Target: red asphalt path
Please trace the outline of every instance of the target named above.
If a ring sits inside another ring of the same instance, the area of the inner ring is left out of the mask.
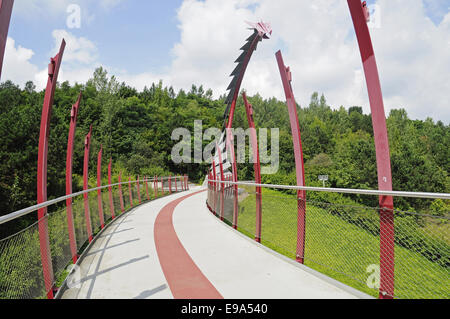
[[[173,214],[176,207],[183,201],[188,198],[205,191],[200,191],[180,198],[168,204],[160,211],[155,222],[154,229],[154,238],[158,256],[162,269],[174,298],[177,299],[223,299],[223,297],[205,276],[192,259],[187,252],[178,237],[174,228],[173,221]]]

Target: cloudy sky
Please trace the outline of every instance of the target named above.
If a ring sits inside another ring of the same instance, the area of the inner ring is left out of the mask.
[[[250,64],[242,86],[251,94],[258,92],[264,97],[284,98],[274,53],[279,49],[283,51],[285,63],[293,70],[293,85],[298,104],[307,105],[313,91],[324,93],[331,107],[361,105],[367,114],[370,110],[358,48],[346,0],[173,0],[169,1],[157,0],[15,0],[4,63],[2,81],[9,79],[21,85],[31,79],[40,90],[46,84],[46,70],[49,58],[57,52],[62,38],[66,39],[67,44],[59,81],[86,82],[97,66],[103,65],[110,73],[138,89],[162,79],[166,85],[187,89],[194,83],[212,89],[216,97],[224,93],[241,46],[251,33],[244,22],[263,20],[272,24],[273,37],[260,44]],[[371,30],[384,93],[386,112],[393,108],[405,108],[411,118],[424,119],[428,117],[450,123],[450,0],[371,0],[375,18]],[[80,27],[74,27],[74,8],[73,3],[80,8]]]

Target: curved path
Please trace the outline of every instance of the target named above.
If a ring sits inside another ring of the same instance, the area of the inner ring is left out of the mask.
[[[76,283],[62,293],[62,298],[96,299],[101,298],[128,299],[172,298],[183,299],[217,299],[221,298],[236,299],[254,299],[265,298],[269,299],[326,298],[369,298],[368,296],[284,257],[258,244],[229,227],[213,216],[205,206],[206,194],[203,188],[195,187],[188,192],[180,193],[153,201],[138,207],[117,219],[106,229],[89,249],[71,281]]]

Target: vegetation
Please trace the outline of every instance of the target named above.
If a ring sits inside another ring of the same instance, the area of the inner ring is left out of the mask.
[[[379,265],[379,246],[378,215],[376,210],[365,209],[340,205],[326,205],[316,202],[309,202],[307,206],[305,260],[306,265],[355,288],[374,296],[378,296],[378,291],[367,287],[366,282],[370,274],[367,270],[368,265]],[[402,216],[396,219],[395,274],[395,296],[402,298],[450,298],[448,287],[450,277],[448,255],[450,244],[447,234],[449,220],[442,221],[447,228],[430,230],[418,226],[412,216]],[[295,196],[280,193],[273,190],[263,189],[262,210],[262,244],[295,260],[297,232],[297,201]],[[252,189],[247,189],[249,195],[240,203],[238,224],[240,231],[253,239],[255,231],[255,197]],[[428,254],[435,254],[434,258],[429,258]],[[440,235],[437,239],[432,236]],[[441,259],[435,257],[440,254]],[[335,211],[341,212],[338,216]]]
[[[178,142],[171,139],[172,130],[183,126],[193,133],[194,120],[202,120],[203,130],[213,127],[222,128],[225,96],[213,100],[212,91],[193,85],[190,91],[175,92],[172,87],[164,87],[162,82],[154,83],[140,92],[108,76],[107,71],[99,67],[87,83],[71,85],[67,82],[58,83],[52,113],[48,166],[48,194],[50,199],[65,195],[65,161],[71,107],[81,90],[83,97],[78,117],[73,166],[75,192],[82,189],[83,141],[92,123],[93,127],[90,166],[90,186],[95,187],[97,152],[103,146],[104,162],[102,167],[105,185],[108,158],[112,158],[115,183],[119,172],[125,176],[166,176],[170,174],[188,174],[191,181],[201,183],[209,167],[207,163],[175,164],[171,158],[172,147]],[[305,164],[306,182],[308,186],[322,186],[317,175],[329,175],[328,187],[377,189],[376,163],[371,116],[363,113],[362,108],[355,106],[333,110],[327,103],[324,96],[313,92],[309,105],[298,106]],[[33,83],[29,81],[23,89],[9,81],[0,85],[0,216],[36,204],[36,175],[39,129],[44,91],[37,92]],[[416,191],[450,193],[450,125],[429,118],[423,121],[409,119],[404,109],[391,110],[387,119],[394,189],[401,191]],[[373,247],[377,242],[376,220],[368,213],[362,216],[330,211],[313,203],[330,203],[355,207],[378,207],[377,198],[348,195],[308,193],[313,222],[308,222],[307,255],[307,263],[319,260],[314,267],[327,273],[337,269],[361,280],[361,269],[352,269],[353,265],[322,264],[318,252],[327,251],[332,256],[334,247],[346,247],[349,238],[359,238],[358,248]],[[397,223],[406,229],[405,237],[396,237],[396,254],[416,268],[406,267],[417,279],[432,278],[436,272],[426,273],[431,269],[448,270],[448,241],[432,234],[448,234],[449,201],[395,198],[395,209],[410,213],[398,213]],[[263,176],[263,183],[295,185],[295,167],[288,113],[284,102],[255,95],[248,99],[253,106],[256,128],[280,128],[280,169],[276,174]],[[285,214],[270,197],[264,198],[263,239],[266,244],[279,250],[281,246],[271,244],[271,239],[288,247],[285,254],[292,253],[295,237],[295,202],[285,200]],[[26,239],[27,249],[3,246],[2,256],[24,254],[39,264],[39,255],[36,227],[32,225]],[[0,239],[36,223],[36,216],[32,215],[0,227]],[[239,99],[233,127],[248,128],[243,102]],[[238,164],[239,180],[253,180],[253,164]],[[241,204],[245,212],[240,215],[241,228],[251,224],[248,212],[253,203],[250,197]],[[328,233],[334,242],[325,241],[321,234],[330,230],[329,224],[341,229],[344,236]],[[57,253],[63,243],[57,242],[52,254],[66,263],[67,247],[64,253]],[[435,223],[435,219],[412,213],[423,212],[442,218],[441,222]],[[376,253],[368,250],[357,258],[374,259]],[[25,271],[18,265],[16,269],[17,283]],[[96,200],[92,199],[92,216],[96,216]],[[288,198],[292,192],[270,194]],[[53,208],[52,213],[64,210],[62,204]],[[430,295],[440,293],[436,288],[430,287]],[[341,280],[342,273],[336,271],[333,276]],[[397,289],[402,289],[402,279],[400,274]],[[29,283],[42,290],[42,283]],[[63,223],[63,217],[50,222]],[[342,260],[349,260],[351,251],[347,249],[348,255]],[[440,247],[447,247],[446,255]],[[211,141],[203,141],[204,147]]]
[[[37,222],[17,234],[0,242],[0,299],[23,299],[46,298],[45,284],[42,275],[42,268],[39,243],[38,223]],[[71,262],[72,258],[68,238],[66,210],[62,208],[49,214],[47,219],[49,232],[49,239],[55,283],[55,287],[60,287],[68,274],[67,268]],[[84,251],[88,243],[88,236],[86,227],[83,196],[79,196],[74,199],[72,206],[75,234],[79,255]],[[89,193],[88,201],[94,238],[100,232],[101,228],[98,211],[97,192]],[[104,191],[102,194],[105,225],[109,224],[112,220],[112,213],[110,208],[108,191]],[[121,215],[120,196],[119,190],[117,186],[112,189],[115,217]],[[147,197],[145,185],[141,182],[139,191],[142,203],[156,198],[152,188],[152,183],[149,184],[149,197]],[[132,207],[129,198],[128,188],[122,188],[125,212]],[[133,206],[137,206],[139,202],[137,185],[133,184],[132,191]],[[158,194],[158,198],[169,194],[160,190]]]

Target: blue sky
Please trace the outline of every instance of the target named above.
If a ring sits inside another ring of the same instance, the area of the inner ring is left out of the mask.
[[[249,33],[244,22],[262,20],[272,23],[273,37],[260,45],[249,67],[243,86],[250,94],[259,93],[264,97],[284,98],[274,57],[275,50],[282,49],[287,64],[293,68],[294,87],[298,102],[303,105],[308,103],[313,91],[324,92],[331,107],[362,105],[366,113],[370,111],[360,59],[346,2],[342,0],[173,0],[167,1],[145,0],[15,0],[4,64],[3,80],[10,79],[22,85],[28,80],[33,80],[40,89],[46,81],[45,69],[51,55],[55,53],[61,38],[65,37],[68,43],[64,57],[60,79],[83,83],[91,76],[94,69],[101,65],[120,79],[139,89],[161,79],[168,85],[188,90],[193,82],[213,89],[215,96],[225,93],[238,51]],[[369,5],[378,5],[381,19],[380,27],[371,29],[387,109],[405,107],[412,118],[425,118],[429,116],[450,123],[449,93],[450,89],[450,2],[446,0],[368,0]],[[68,28],[66,21],[68,16],[67,7],[71,4],[78,4],[81,9],[81,28]]]
[[[177,25],[176,9],[181,5],[182,0],[155,1],[129,0],[131,1],[123,1],[115,6],[105,10],[93,1],[88,6],[81,4],[82,15],[95,15],[91,21],[82,17],[80,29],[69,29],[76,36],[85,36],[96,44],[100,53],[102,62],[108,65],[119,68],[126,68],[131,72],[141,72],[143,67],[158,72],[171,63],[168,54],[173,46],[179,39],[179,32]],[[35,54],[30,61],[36,64],[46,64],[49,58],[49,48],[53,47],[53,39],[50,33],[55,29],[66,29],[67,14],[55,14],[42,12],[38,17],[14,12],[11,24],[9,35],[19,43],[33,49]],[[77,0],[72,0],[71,3],[77,3]]]

